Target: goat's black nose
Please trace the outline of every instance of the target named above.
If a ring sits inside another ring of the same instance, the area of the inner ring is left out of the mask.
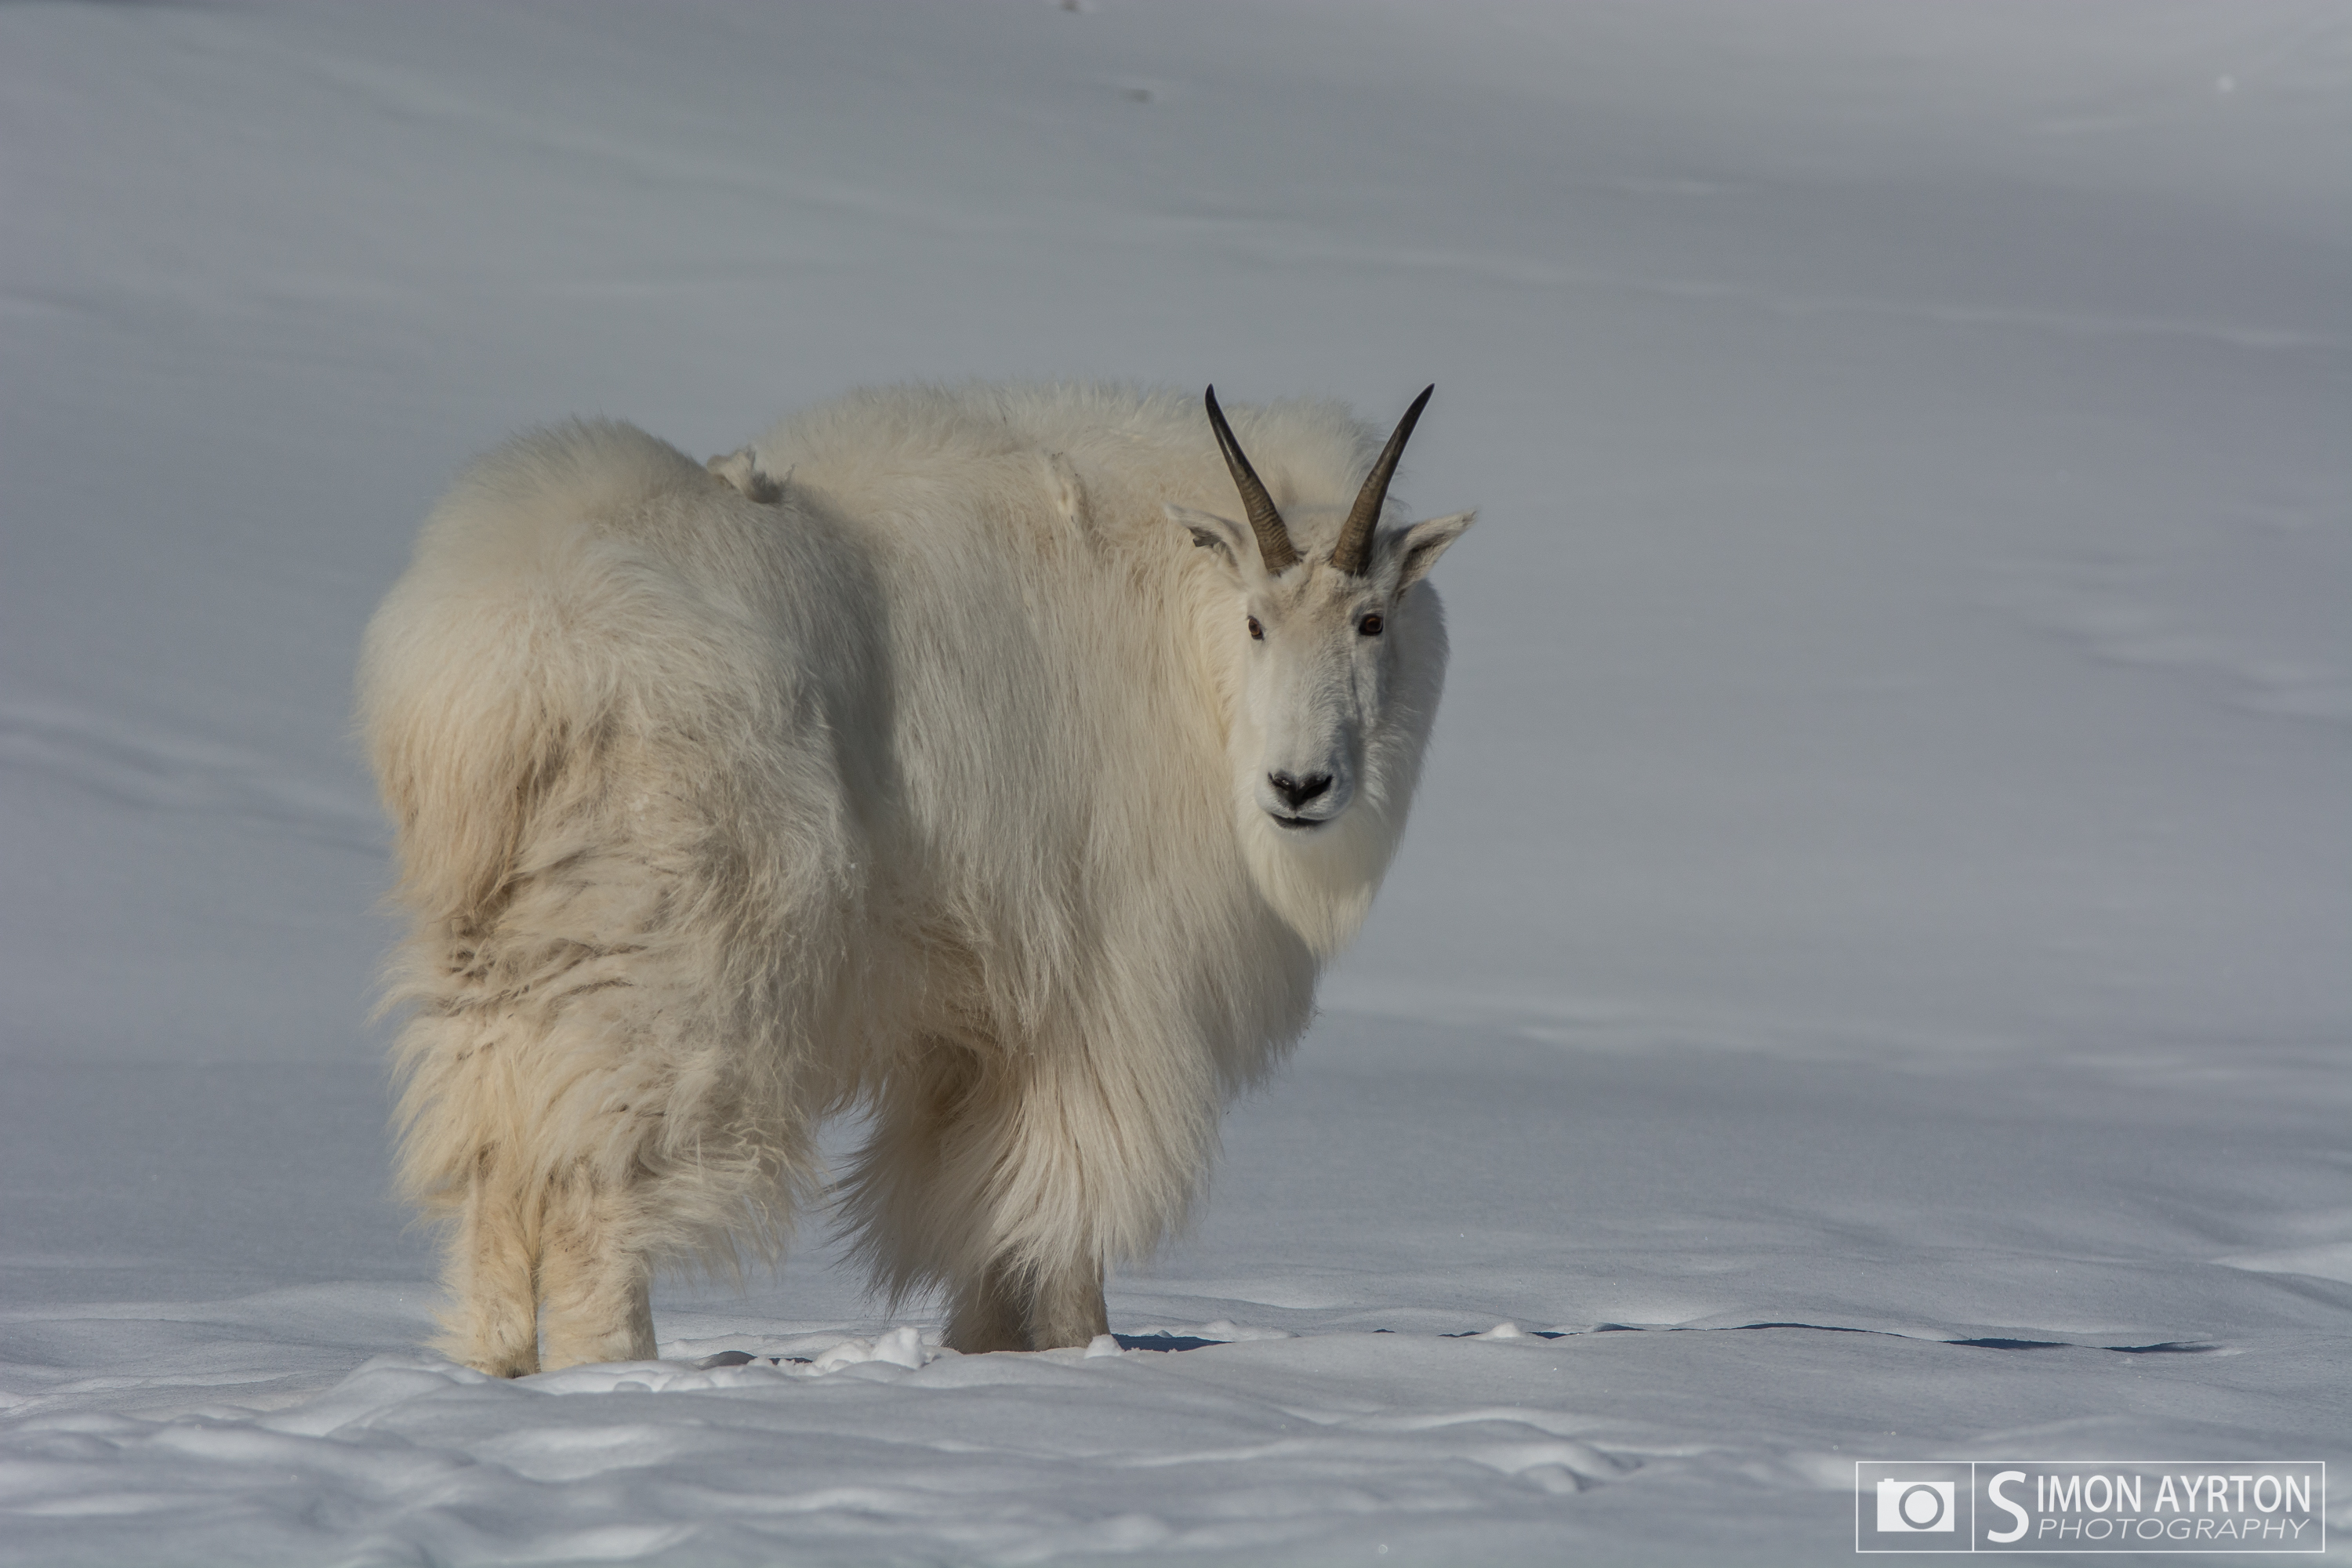
[[[1285,772],[1278,772],[1269,774],[1269,782],[1279,795],[1296,811],[1310,801],[1325,794],[1332,784],[1332,776],[1328,773],[1317,773],[1302,781]]]

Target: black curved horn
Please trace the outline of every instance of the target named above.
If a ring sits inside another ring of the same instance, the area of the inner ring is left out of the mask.
[[[1247,517],[1257,541],[1263,564],[1269,574],[1279,574],[1299,559],[1284,521],[1229,426],[1211,384],[1205,395],[1206,411],[1222,452],[1244,504]]]
[[[1374,531],[1385,503],[1388,488],[1402,450],[1434,389],[1433,383],[1417,397],[1403,416],[1370,471],[1340,532],[1330,557],[1333,566],[1359,577],[1369,573]]]

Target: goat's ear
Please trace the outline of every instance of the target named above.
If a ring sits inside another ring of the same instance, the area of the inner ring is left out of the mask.
[[[1255,545],[1242,524],[1220,516],[1170,503],[1163,508],[1170,521],[1188,530],[1195,545],[1213,552],[1231,568],[1238,572],[1244,560],[1255,561]]]
[[[1400,562],[1395,593],[1400,595],[1426,575],[1444,551],[1455,542],[1475,519],[1475,511],[1466,511],[1413,523],[1395,535],[1391,549]]]

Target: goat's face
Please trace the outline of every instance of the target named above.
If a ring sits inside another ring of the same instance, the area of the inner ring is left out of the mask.
[[[1265,571],[1246,529],[1222,519],[1210,520],[1211,548],[1230,564],[1234,591],[1223,635],[1234,644],[1241,678],[1231,737],[1235,767],[1256,806],[1285,831],[1307,836],[1339,818],[1355,800],[1364,781],[1368,742],[1381,731],[1401,659],[1412,654],[1415,606],[1406,595],[1472,519],[1463,514],[1415,524],[1377,540],[1369,574],[1350,574],[1320,556],[1298,561],[1279,574]],[[1326,531],[1302,513],[1299,532],[1307,538]],[[1184,518],[1200,541],[1204,531],[1195,513]]]
[[[1398,426],[1351,507],[1299,511],[1300,535],[1318,543],[1304,556],[1223,416],[1212,388],[1205,398],[1208,417],[1249,517],[1246,525],[1214,514],[1171,507],[1170,515],[1220,560],[1234,590],[1229,636],[1245,640],[1230,743],[1248,796],[1280,829],[1309,837],[1345,814],[1363,783],[1369,742],[1379,734],[1404,650],[1413,609],[1406,596],[1474,518],[1469,512],[1429,520],[1381,535],[1378,525],[1395,464],[1431,393],[1423,391]]]

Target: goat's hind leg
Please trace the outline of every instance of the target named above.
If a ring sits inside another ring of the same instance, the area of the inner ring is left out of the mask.
[[[628,1193],[593,1183],[582,1173],[533,1189],[486,1153],[474,1171],[446,1263],[450,1300],[436,1347],[453,1359],[495,1376],[515,1377],[581,1363],[651,1359],[656,1354],[650,1310],[650,1268],[632,1241],[636,1211]]]
[[[435,1347],[454,1360],[497,1377],[524,1376],[540,1370],[537,1317],[539,1286],[537,1215],[518,1180],[487,1150],[476,1159],[446,1260],[446,1278],[451,1300],[440,1316],[442,1331]]]
[[[629,1190],[594,1181],[581,1171],[552,1185],[547,1193],[540,1270],[545,1339],[544,1365],[551,1371],[575,1364],[654,1359],[657,1354],[650,1310],[650,1267],[639,1245],[636,1204]]]

